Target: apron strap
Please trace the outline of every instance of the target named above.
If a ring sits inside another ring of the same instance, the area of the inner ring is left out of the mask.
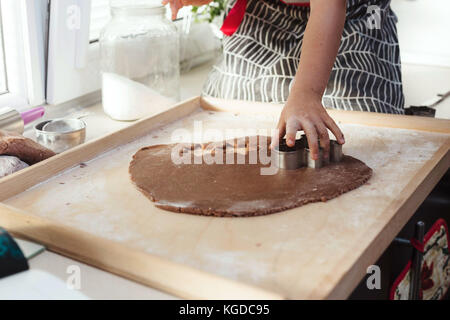
[[[236,32],[243,20],[246,10],[247,4],[247,0],[237,0],[237,1],[226,17],[222,26],[220,30],[225,34],[225,35],[230,36]]]

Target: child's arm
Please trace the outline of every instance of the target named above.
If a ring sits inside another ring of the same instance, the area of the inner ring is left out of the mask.
[[[307,136],[313,159],[318,159],[318,137],[325,153],[329,154],[329,139],[327,129],[328,127],[341,145],[345,142],[342,132],[328,114],[322,104],[322,97],[329,79],[332,68],[334,64],[339,47],[346,15],[346,0],[310,0],[311,11],[304,36],[299,67],[287,102],[282,112],[278,125],[279,135],[274,135],[273,146],[286,133],[287,144],[293,147],[297,130],[304,130]]]
[[[191,5],[195,6],[199,6],[207,4],[211,2],[213,0],[162,0],[162,4],[165,5],[170,4],[172,15],[172,19],[175,20],[178,12],[182,7]]]

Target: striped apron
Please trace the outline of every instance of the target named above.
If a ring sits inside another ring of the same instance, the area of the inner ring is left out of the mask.
[[[279,103],[286,103],[298,67],[303,38],[310,11],[307,1],[277,0],[230,0],[227,5],[227,13],[222,30],[224,34],[222,59],[214,66],[204,86],[203,95],[217,98]],[[404,114],[404,100],[401,76],[401,68],[396,27],[397,18],[390,8],[390,0],[347,0],[347,16],[339,51],[322,100],[324,107],[329,108],[401,114]]]

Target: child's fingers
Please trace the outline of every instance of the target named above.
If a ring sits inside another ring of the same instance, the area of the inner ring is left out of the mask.
[[[170,6],[172,14],[172,20],[175,20],[177,18],[178,10],[177,6],[176,1],[171,1],[170,4]]]
[[[311,152],[311,159],[316,160],[319,158],[319,150],[318,135],[316,129],[316,128],[312,123],[308,121],[309,122],[303,122],[302,125],[304,131],[307,137],[308,143],[309,148]]]
[[[292,117],[287,120],[286,125],[286,142],[289,147],[293,147],[295,145],[296,135],[297,131],[301,129],[300,123],[296,118]]]
[[[323,123],[318,123],[320,124],[316,124],[316,127],[318,134],[320,142],[320,145],[323,149],[324,154],[324,158],[327,159],[329,156],[330,145],[330,141],[327,128],[326,127]]]
[[[280,118],[277,127],[273,135],[272,134],[271,145],[271,149],[272,149],[279,145],[279,141],[285,134],[285,122],[283,118],[281,116]]]
[[[180,0],[163,0],[162,3],[164,5],[170,4],[170,8],[172,13],[172,20],[175,20],[177,17],[178,12],[182,6]]]
[[[331,117],[327,114],[325,115],[324,121],[326,125],[330,130],[336,138],[339,144],[343,144],[345,143],[345,139],[343,134],[342,132]]]
[[[211,0],[181,0],[183,5],[186,6],[191,5],[195,6],[199,6],[207,4],[213,1]]]

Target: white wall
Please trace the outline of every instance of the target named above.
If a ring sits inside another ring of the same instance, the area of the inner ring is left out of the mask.
[[[450,67],[450,0],[392,0],[392,8],[399,18],[398,28],[401,50],[402,62],[407,63],[411,63],[446,66]]]

